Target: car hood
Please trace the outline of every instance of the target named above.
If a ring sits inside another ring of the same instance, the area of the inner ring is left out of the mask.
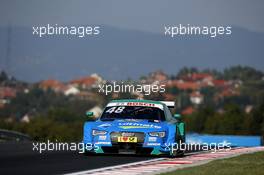
[[[132,120],[130,119],[118,120],[119,119],[112,121],[99,121],[95,122],[94,129],[103,130],[110,131],[108,132],[117,131],[125,131],[132,132],[157,131],[163,131],[167,129],[165,122],[151,122],[147,120]]]

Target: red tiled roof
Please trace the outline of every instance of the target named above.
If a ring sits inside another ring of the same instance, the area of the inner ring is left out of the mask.
[[[224,80],[213,80],[214,87],[215,86],[219,86],[217,87],[221,86],[225,86],[227,82]]]
[[[60,89],[64,88],[64,84],[57,80],[49,79],[50,80],[45,80],[40,82],[39,86],[44,89],[49,89],[47,88],[56,89]]]
[[[197,81],[207,79],[213,79],[213,76],[211,74],[203,73],[195,73],[191,74],[185,75],[181,77],[183,80],[190,81]]]
[[[227,90],[222,91],[220,95],[224,97],[233,96],[239,95],[239,93],[235,91],[230,89],[225,89]]]
[[[92,77],[84,77],[82,78],[81,78],[70,81],[71,84],[83,85],[90,86],[96,83],[97,79],[96,81],[96,78]]]
[[[200,88],[199,84],[198,84],[194,82],[184,82],[182,83],[178,83],[177,86],[179,89],[187,90],[188,89],[196,90]]]
[[[0,90],[0,98],[12,98],[16,97],[16,90],[12,88],[8,87],[1,87]]]
[[[230,89],[226,89],[222,91],[216,95],[215,100],[219,100],[217,99],[221,98],[234,96],[238,96],[240,93],[237,91]]]
[[[174,80],[167,83],[168,88],[169,87],[177,87],[178,89],[185,90],[189,89],[194,90],[198,90],[200,88],[200,84],[196,82],[188,81],[183,81],[183,82],[178,80]]]

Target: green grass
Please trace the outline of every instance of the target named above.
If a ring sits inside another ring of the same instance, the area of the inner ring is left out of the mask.
[[[203,165],[176,170],[176,171],[168,173],[164,173],[161,175],[215,175],[264,175],[264,152],[258,152],[256,153],[246,154],[236,157],[226,159],[216,160]]]

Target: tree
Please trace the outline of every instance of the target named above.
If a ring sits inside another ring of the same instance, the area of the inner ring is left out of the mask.
[[[0,74],[0,83],[8,80],[8,76],[7,75],[3,70]]]
[[[217,91],[214,87],[203,87],[200,92],[204,95],[204,106],[214,106],[213,104],[215,103],[214,100],[215,95]]]
[[[198,73],[199,72],[197,68],[191,67],[192,68],[184,67],[181,69],[180,70],[177,75],[179,77],[194,73]]]
[[[187,125],[189,130],[193,132],[202,133],[204,132],[206,127],[205,125],[208,118],[213,117],[215,113],[214,114],[214,109],[209,107],[206,107],[201,109],[190,116],[188,117],[190,118],[186,124]]]
[[[238,80],[246,81],[259,80],[264,76],[263,72],[257,70],[248,66],[235,66],[224,70],[224,75],[225,79]]]
[[[254,134],[258,135],[262,133],[263,135],[263,131],[262,129],[264,121],[264,103],[261,104],[256,108],[253,110],[252,116],[254,121],[254,124],[253,124],[251,129],[253,134]]]
[[[224,108],[225,111],[223,115],[222,113],[221,120],[218,121],[219,126],[218,129],[218,133],[225,134],[240,134],[240,133],[243,128],[242,123],[243,125],[244,115],[239,106],[235,104],[226,104]]]

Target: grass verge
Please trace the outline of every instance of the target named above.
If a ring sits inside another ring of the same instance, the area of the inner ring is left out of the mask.
[[[263,175],[264,173],[264,151],[260,152],[259,152],[248,154],[246,154],[231,158],[216,160],[215,160],[204,165],[203,165],[192,167],[181,169],[168,173],[164,173],[161,175]]]

